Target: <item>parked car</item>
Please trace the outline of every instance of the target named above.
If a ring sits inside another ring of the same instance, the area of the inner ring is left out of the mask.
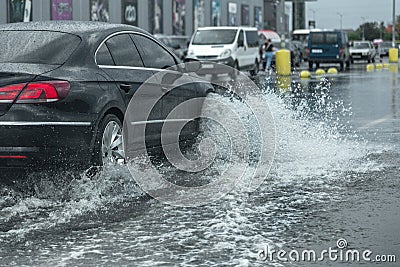
[[[308,58],[307,45],[304,44],[304,42],[293,40],[291,42],[300,52],[301,62],[304,61],[308,61]]]
[[[251,27],[199,27],[193,35],[188,50],[188,58],[192,58],[204,61],[211,61],[217,63],[225,64],[240,70],[249,70],[252,75],[255,75],[259,70],[259,45],[257,32],[257,28]]]
[[[190,37],[186,36],[168,35],[160,35],[158,36],[156,35],[157,38],[174,52],[176,56],[183,60],[185,59],[187,55],[188,47],[190,41]]]
[[[340,64],[340,68],[342,71],[346,67],[350,67],[350,58],[348,38],[346,31],[336,30],[327,30],[325,31],[310,31],[308,43],[308,49],[309,55],[308,59],[309,63],[309,69],[313,69],[313,65],[315,62],[317,69],[321,63],[329,63]]]
[[[279,42],[273,42],[274,50],[274,52],[272,60],[272,66],[275,67],[276,63],[276,59],[275,55],[276,51],[278,51],[282,49],[286,49],[290,51],[291,66],[292,70],[295,67],[299,67],[302,61],[302,56],[301,51],[292,41],[286,40],[287,41]]]
[[[387,56],[389,55],[389,51],[392,47],[392,42],[386,41],[383,42],[378,44],[378,46],[379,52],[381,56]]]
[[[376,51],[371,41],[354,41],[350,47],[350,51],[351,63],[354,63],[354,61],[359,60],[363,60],[369,62],[367,63],[375,62]]]
[[[131,98],[142,84],[150,77],[166,68],[179,63],[179,59],[165,46],[145,31],[133,26],[94,22],[50,22],[13,23],[0,26],[0,41],[2,48],[0,55],[0,134],[0,168],[44,167],[65,165],[83,168],[108,162],[124,162],[124,149],[122,139],[122,127],[124,115]],[[160,145],[161,126],[175,122],[173,118],[166,119],[169,112],[186,99],[205,95],[212,89],[211,85],[198,83],[184,85],[163,95],[165,83],[161,80],[148,95],[143,96],[145,101],[159,93],[163,96],[155,105],[147,120],[134,122],[146,126],[146,141],[149,147]],[[198,123],[192,120],[181,132],[182,139],[190,138],[197,131]],[[175,70],[168,71],[179,76],[183,76],[178,65]],[[201,106],[193,109],[201,110]]]

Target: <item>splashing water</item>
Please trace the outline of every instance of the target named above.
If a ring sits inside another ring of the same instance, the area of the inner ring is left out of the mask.
[[[251,109],[262,109],[268,106],[274,117],[276,136],[276,153],[272,169],[262,185],[253,193],[240,186],[247,183],[245,175],[236,189],[221,200],[199,209],[178,209],[151,201],[150,211],[142,214],[136,218],[127,217],[124,227],[118,234],[106,231],[102,233],[103,243],[119,234],[124,241],[131,240],[130,251],[143,252],[144,247],[151,246],[153,251],[163,251],[171,264],[178,262],[191,266],[207,251],[210,258],[209,266],[221,263],[246,266],[255,258],[260,245],[273,242],[278,248],[291,240],[291,233],[286,233],[287,229],[301,221],[305,213],[304,209],[340,199],[340,182],[347,178],[347,173],[366,172],[383,167],[366,158],[373,148],[354,134],[345,122],[352,111],[339,101],[331,101],[327,87],[322,86],[324,90],[307,99],[296,99],[291,96],[280,96],[267,90],[257,95],[247,96],[257,103],[256,107],[250,107],[237,98],[211,94],[210,99],[221,101],[239,114],[249,137],[250,160],[255,160],[260,153],[260,134],[265,129],[259,129]],[[59,232],[66,228],[97,228],[107,219],[118,221],[125,210],[142,202],[145,195],[137,186],[128,170],[119,166],[108,168],[93,177],[84,174],[74,175],[59,174],[53,175],[31,174],[30,192],[20,191],[12,187],[3,187],[0,197],[1,243],[29,240],[31,234],[44,232]],[[227,160],[239,172],[243,166],[234,162],[240,158],[231,157],[231,147],[223,127],[206,119],[202,124],[202,132],[198,139],[211,138],[218,146],[215,160],[209,169],[196,176],[204,183],[212,182],[226,167]],[[161,162],[157,167],[170,181],[189,183],[185,173],[179,172],[166,163]],[[135,256],[141,266],[152,266],[165,263],[167,259],[156,255],[152,258]],[[56,255],[49,255],[56,263],[60,256],[76,262],[69,250]],[[216,114],[226,123],[236,125],[226,114]],[[192,242],[197,244],[189,250],[179,251],[180,247]],[[187,152],[189,157],[195,157],[199,152],[196,146]],[[215,112],[214,107],[206,102],[204,112]],[[114,242],[116,252],[123,249]],[[92,259],[100,264],[108,263],[95,258]],[[307,240],[311,238],[304,235],[297,238]],[[248,168],[256,168],[255,163]],[[141,220],[147,221],[144,227]]]

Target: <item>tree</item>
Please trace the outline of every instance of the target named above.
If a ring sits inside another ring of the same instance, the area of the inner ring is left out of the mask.
[[[366,41],[367,40],[373,41],[371,40],[380,38],[380,25],[376,22],[367,22],[359,26],[356,32],[358,32],[362,39],[363,35],[364,36]]]
[[[350,41],[361,40],[361,36],[359,32],[357,31],[353,31],[348,33],[348,37]]]

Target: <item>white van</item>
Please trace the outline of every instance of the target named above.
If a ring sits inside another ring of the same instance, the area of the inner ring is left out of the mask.
[[[253,27],[199,27],[193,35],[189,44],[187,58],[193,58],[202,61],[211,61],[217,63],[225,64],[240,70],[249,70],[252,75],[258,74],[259,66],[259,41],[257,28]]]

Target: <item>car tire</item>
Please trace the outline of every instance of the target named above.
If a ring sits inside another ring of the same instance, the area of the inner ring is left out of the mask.
[[[93,164],[96,166],[102,166],[109,163],[112,164],[122,164],[125,162],[124,153],[124,147],[122,133],[122,124],[120,120],[116,115],[112,114],[106,114],[100,123],[98,129],[96,133],[93,155]]]

